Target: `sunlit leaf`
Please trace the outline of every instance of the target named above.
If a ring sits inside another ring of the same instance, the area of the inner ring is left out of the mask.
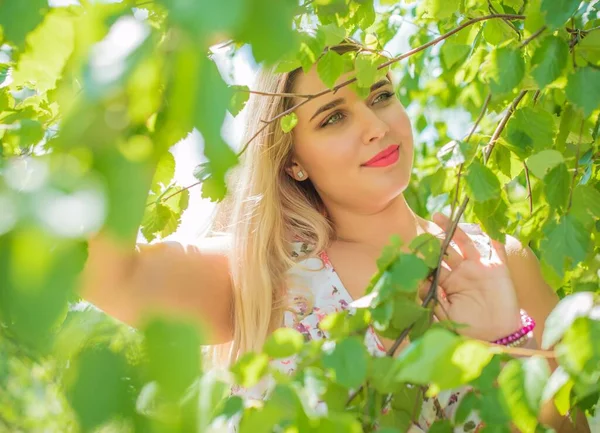
[[[333,88],[338,79],[344,71],[344,61],[339,54],[331,50],[329,50],[318,62],[317,67],[317,71],[321,80],[329,88]]]
[[[498,197],[500,193],[500,182],[493,172],[487,167],[475,160],[469,167],[465,176],[466,184],[472,198],[476,201],[487,201]]]
[[[589,116],[596,108],[600,107],[600,71],[590,67],[578,68],[574,73],[569,75],[566,89],[565,89],[567,97],[574,105],[583,110],[584,116]]]
[[[567,64],[568,54],[568,47],[566,41],[558,37],[552,36],[548,36],[543,41],[541,46],[536,50],[532,59],[533,68],[531,73],[541,89],[551,83],[559,77]]]
[[[576,0],[542,0],[541,5],[541,10],[544,14],[545,21],[548,26],[553,29],[560,27],[575,13],[580,2]]]
[[[263,349],[266,354],[273,358],[285,358],[298,353],[302,348],[304,341],[304,337],[297,330],[286,328],[282,328],[273,332],[273,333],[266,341]]]
[[[296,113],[293,112],[281,118],[280,125],[282,129],[285,133],[291,132],[293,128],[297,125],[298,121],[298,117],[297,117]]]
[[[589,234],[581,224],[576,219],[569,215],[562,216],[558,223],[552,221],[544,230],[545,236],[541,244],[542,258],[556,271],[558,275],[563,275],[567,261],[574,265],[584,260],[590,243]]]
[[[325,352],[323,359],[323,365],[330,370],[336,382],[348,388],[354,388],[360,385],[366,379],[368,364],[368,355],[366,349],[362,343],[358,338],[347,338],[335,343],[334,349],[329,352]]]

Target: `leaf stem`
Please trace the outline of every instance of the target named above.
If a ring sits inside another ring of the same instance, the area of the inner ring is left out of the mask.
[[[548,28],[545,25],[543,26],[520,44],[520,48],[522,48],[524,47],[541,34]]]

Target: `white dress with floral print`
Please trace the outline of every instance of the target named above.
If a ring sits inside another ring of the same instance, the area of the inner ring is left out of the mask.
[[[290,305],[284,316],[284,326],[296,329],[304,335],[307,341],[326,338],[327,334],[318,325],[328,314],[349,309],[349,304],[353,301],[330,262],[325,252],[317,255],[311,254],[306,244],[298,242],[293,244],[293,254],[297,259],[297,264],[289,271],[287,276]],[[432,423],[439,419],[453,419],[458,403],[470,388],[464,387],[459,389],[442,391],[434,398],[425,398],[418,421],[410,428],[409,433],[420,433],[428,431]],[[234,393],[250,399],[263,399],[273,384],[272,380],[267,378],[258,385],[250,389],[235,388]],[[462,229],[469,234],[482,255],[489,254],[489,239],[474,225],[461,224]],[[365,337],[365,343],[369,351],[376,356],[385,356],[385,348],[373,329],[370,327]],[[454,428],[455,433],[476,432],[482,425],[476,414],[472,413],[464,423]],[[296,365],[294,357],[281,360],[272,360],[271,365],[284,373],[291,374],[295,371]]]

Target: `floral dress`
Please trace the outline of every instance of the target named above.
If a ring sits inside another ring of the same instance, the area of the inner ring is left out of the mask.
[[[325,252],[317,255],[311,253],[307,243],[295,242],[293,246],[293,255],[297,260],[296,265],[288,271],[287,280],[290,305],[284,316],[284,326],[295,329],[304,335],[307,341],[327,338],[327,333],[319,328],[319,324],[328,314],[348,310],[353,299],[342,283]],[[471,388],[463,387],[458,389],[442,391],[434,398],[424,398],[421,412],[418,420],[407,433],[420,433],[427,432],[432,424],[439,419],[452,419],[461,399]],[[251,399],[263,399],[268,393],[273,384],[272,378],[265,378],[262,382],[250,389],[238,388],[233,390],[235,394]],[[489,253],[489,239],[476,227],[461,224],[461,228],[470,235],[482,255]],[[365,336],[365,345],[373,356],[385,356],[386,350],[373,328],[369,328]],[[475,433],[483,426],[476,413],[471,413],[463,424],[455,426],[454,433],[470,432]],[[296,368],[295,357],[284,359],[272,360],[271,365],[283,373],[292,374]],[[326,408],[322,407],[321,410],[326,414]]]

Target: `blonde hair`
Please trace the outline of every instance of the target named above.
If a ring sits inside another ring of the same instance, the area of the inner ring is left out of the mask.
[[[288,175],[285,168],[290,166],[293,153],[293,134],[283,132],[278,122],[272,122],[254,139],[245,152],[240,165],[232,177],[232,197],[222,204],[216,223],[227,230],[232,236],[230,259],[233,284],[233,340],[228,350],[228,361],[233,362],[240,355],[248,351],[260,351],[268,335],[283,324],[283,314],[288,305],[286,281],[286,273],[295,264],[290,243],[299,240],[308,243],[316,253],[326,249],[334,233],[333,227],[326,216],[324,205],[310,179],[299,182]],[[263,121],[271,119],[293,106],[293,99],[277,96],[265,96],[252,94],[246,108],[248,128],[245,132],[244,144],[264,126]],[[263,68],[258,73],[254,90],[272,93],[293,93],[296,80],[303,69],[297,69],[288,73],[275,73],[273,68]],[[338,53],[357,50],[360,46],[353,41],[349,44],[332,47]]]

